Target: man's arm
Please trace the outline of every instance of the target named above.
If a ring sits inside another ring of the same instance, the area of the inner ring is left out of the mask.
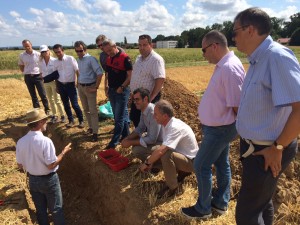
[[[130,71],[127,71],[127,74],[126,79],[123,83],[122,85],[123,87],[127,87],[129,85],[131,78],[132,70],[128,70]],[[118,93],[122,93],[123,92],[123,88],[122,87],[118,87],[116,91]]]
[[[140,170],[143,172],[147,171],[150,167],[151,168],[153,163],[154,163],[162,157],[166,152],[166,151],[170,150],[168,149],[170,148],[164,145],[162,145],[155,150],[153,152],[150,157],[146,160],[146,162],[141,165]]]
[[[59,164],[62,160],[64,155],[71,150],[71,143],[70,143],[66,146],[65,147],[61,153],[62,154],[59,154],[56,161],[51,164],[47,166],[49,170],[50,170],[54,169],[58,164],[59,166]]]
[[[24,70],[25,66],[23,65],[19,65],[19,67],[22,73],[24,72]]]
[[[165,80],[165,78],[159,78],[155,79],[155,84],[152,92],[150,96],[150,102],[154,101],[153,100],[161,90],[164,82]]]
[[[105,76],[104,87],[104,91],[107,98],[108,96],[108,88],[109,90],[108,81],[108,74],[109,73],[105,72]]]
[[[134,131],[132,133],[125,138],[123,139],[121,143],[122,147],[127,148],[131,146],[139,146],[140,144],[140,137],[138,133]]]
[[[295,139],[300,132],[300,102],[296,102],[291,104],[292,108],[292,111],[288,118],[288,119],[281,133],[277,139],[276,142],[281,145],[286,146],[291,143],[293,139]],[[265,170],[266,170],[270,167],[274,177],[278,176],[281,170],[282,151],[276,149],[275,145],[271,145],[263,150],[258,152],[253,153],[253,155],[260,155],[264,156],[265,162]]]

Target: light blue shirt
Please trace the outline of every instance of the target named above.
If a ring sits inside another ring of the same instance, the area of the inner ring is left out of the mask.
[[[78,83],[82,84],[86,84],[96,82],[98,74],[100,76],[104,75],[103,74],[103,71],[98,62],[96,58],[92,56],[87,53],[81,58],[77,59],[79,70],[79,72]]]
[[[268,36],[261,44],[248,58],[250,65],[242,87],[242,92],[241,101],[238,112],[236,126],[238,132],[242,138],[264,141],[275,141],[281,133],[291,112],[291,108],[290,104],[296,102],[300,102],[300,67],[297,59],[291,50],[275,42]]]

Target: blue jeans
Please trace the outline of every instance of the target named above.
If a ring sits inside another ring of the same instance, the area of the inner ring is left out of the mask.
[[[72,108],[74,109],[74,110],[79,121],[80,122],[84,121],[83,120],[83,114],[81,109],[78,103],[77,91],[75,86],[75,82],[71,82],[64,84],[60,82],[57,82],[58,90],[61,97],[62,103],[63,101],[64,108],[68,118],[69,122],[74,122],[74,120],[71,109],[70,104],[71,101]]]
[[[204,136],[201,143],[200,148],[194,160],[194,168],[197,179],[198,185],[198,199],[195,208],[198,212],[203,214],[207,214],[211,213],[211,205],[212,203],[219,208],[225,209],[228,205],[230,198],[230,192],[231,172],[229,160],[229,142],[233,140],[236,137],[237,133],[235,126],[235,122],[234,124],[215,127],[208,126],[202,125],[202,129]],[[212,165],[214,164],[216,171],[217,184],[217,188],[216,192],[212,193]]]
[[[109,144],[109,147],[115,147],[119,142],[121,137],[121,140],[129,135],[129,127],[128,108],[127,106],[130,93],[130,89],[128,87],[124,89],[122,93],[117,93],[115,88],[109,88],[108,94],[114,116],[115,125],[114,129],[114,133],[112,138]]]
[[[35,176],[29,175],[29,187],[32,198],[36,208],[37,220],[40,225],[49,225],[47,209],[48,208],[50,213],[52,214],[54,225],[64,225],[65,221],[62,207],[63,203],[61,190],[59,178],[57,174],[58,173],[54,173],[46,176]]]
[[[236,205],[236,221],[237,225],[273,225],[274,209],[272,198],[276,188],[278,179],[282,173],[294,158],[298,148],[296,139],[287,147],[285,148],[282,154],[282,159],[281,163],[282,169],[278,177],[274,178],[270,169],[266,171],[264,169],[264,165],[265,161],[263,156],[255,156],[251,155],[242,160],[243,171],[242,176],[242,183]],[[245,141],[241,139],[240,144],[240,148],[241,156],[248,149],[249,145]],[[256,151],[260,151],[268,146],[254,145]]]
[[[31,97],[33,106],[35,108],[40,108],[40,106],[38,98],[36,92],[36,88],[42,101],[45,111],[46,112],[50,110],[49,107],[48,100],[46,96],[46,93],[43,82],[43,78],[39,75],[37,76],[24,75],[24,79]]]

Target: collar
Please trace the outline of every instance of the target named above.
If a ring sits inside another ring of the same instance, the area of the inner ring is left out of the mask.
[[[118,53],[112,57],[110,58],[113,58],[118,57],[121,53],[121,52],[118,48]]]
[[[220,67],[224,65],[228,60],[230,57],[234,56],[234,52],[232,51],[229,52],[222,57],[220,61],[219,59],[219,62],[215,65],[219,67]]]
[[[272,37],[269,35],[254,51],[251,55],[247,58],[250,64],[253,65],[259,62],[260,59],[263,58],[263,53],[269,48],[273,41]]]
[[[80,60],[82,60],[87,57],[90,57],[90,55],[91,54],[87,53],[81,58],[77,58]]]
[[[151,109],[152,107],[153,109],[154,104],[153,103],[149,103],[143,113],[142,111],[142,114],[146,116],[149,112]]]
[[[153,55],[154,51],[153,49],[152,49],[148,56],[145,58],[144,58],[140,55],[141,60],[146,61]]]

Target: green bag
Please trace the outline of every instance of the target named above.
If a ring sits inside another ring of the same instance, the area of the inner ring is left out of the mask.
[[[113,112],[111,106],[110,101],[107,102],[107,103],[100,106],[99,107],[99,117],[103,119],[110,118],[114,118]]]

